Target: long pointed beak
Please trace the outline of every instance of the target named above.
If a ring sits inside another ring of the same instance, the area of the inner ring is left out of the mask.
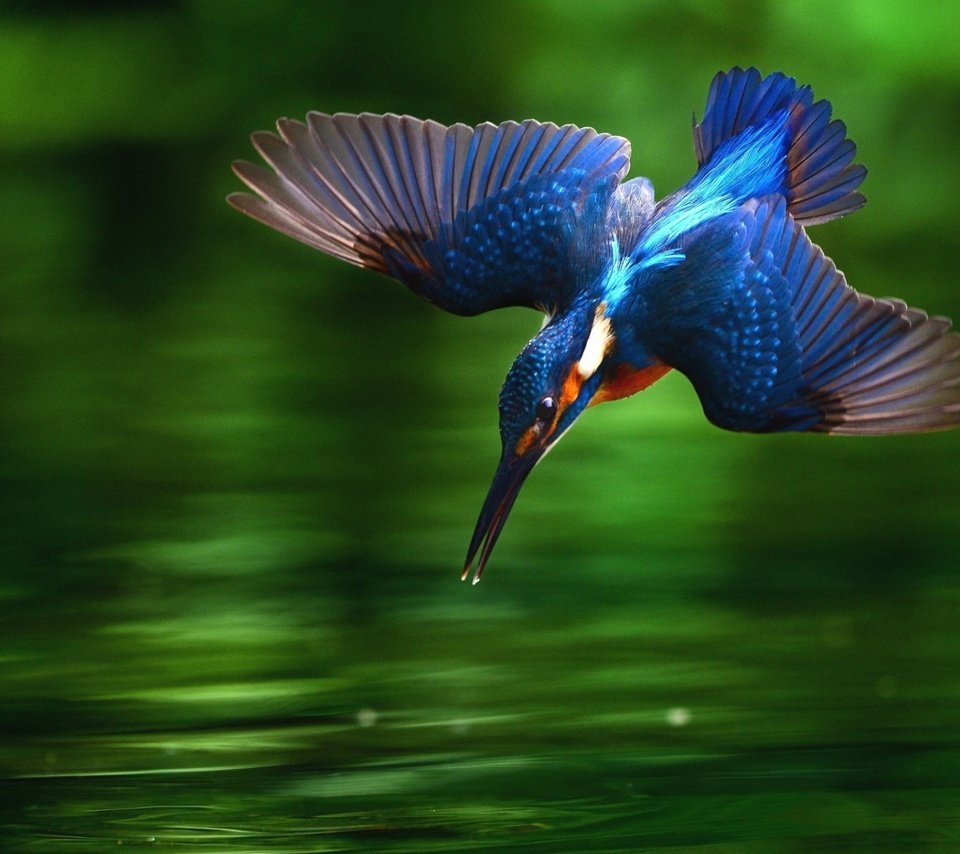
[[[506,522],[509,513],[524,481],[542,455],[539,451],[529,451],[521,457],[508,457],[506,452],[502,457],[482,508],[468,550],[461,580],[465,580],[469,575],[474,559],[479,551],[479,557],[473,576],[472,584],[476,584],[480,579],[488,559]]]

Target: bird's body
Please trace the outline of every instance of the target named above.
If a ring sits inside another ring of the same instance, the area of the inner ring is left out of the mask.
[[[630,149],[626,140],[580,128],[532,122],[450,127],[398,116],[310,114],[307,124],[280,120],[280,135],[254,134],[254,143],[274,172],[240,162],[234,169],[259,197],[236,193],[229,200],[243,212],[327,253],[398,278],[425,300],[464,316],[512,304],[543,310],[545,324],[518,356],[508,374],[499,399],[503,455],[468,551],[466,574],[478,553],[477,580],[527,474],[588,405],[633,395],[676,367],[692,381],[710,421],[727,429],[755,432],[800,431],[880,435],[960,426],[960,338],[943,318],[932,318],[895,300],[876,300],[857,293],[808,237],[805,227],[845,215],[865,203],[857,188],[865,176],[842,122],[830,119],[830,105],[787,76],[735,69],[714,79],[703,120],[693,128],[699,170],[683,187],[658,202],[647,178],[624,179]]]

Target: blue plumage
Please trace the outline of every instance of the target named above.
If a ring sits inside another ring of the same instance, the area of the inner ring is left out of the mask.
[[[693,383],[710,421],[728,429],[763,432],[779,428],[774,413],[793,399],[800,375],[801,350],[782,275],[767,254],[751,252],[750,233],[738,211],[710,222],[684,237],[685,262],[647,281],[649,319],[642,336],[645,343],[662,360],[685,373]]]
[[[692,381],[710,421],[727,429],[755,432],[814,431],[864,435],[941,429],[960,425],[960,338],[944,318],[932,318],[895,300],[878,300],[856,293],[808,236],[805,227],[846,215],[865,204],[858,188],[866,175],[842,122],[831,118],[831,106],[788,76],[735,68],[713,78],[702,121],[693,125],[698,171],[684,186],[656,203],[652,186],[644,177],[624,182],[630,150],[627,140],[588,129],[535,122],[444,126],[407,117],[310,113],[305,124],[281,119],[278,135],[255,133],[252,142],[273,170],[238,161],[234,171],[257,195],[233,194],[229,203],[264,223],[342,260],[394,276],[427,301],[456,314],[473,314],[512,304],[537,308],[547,315],[543,328],[521,352],[508,373],[500,398],[502,457],[468,551],[467,572],[476,557],[478,579],[526,475],[588,405],[632,395],[676,367]]]
[[[388,251],[385,255],[389,271],[423,297],[459,314],[475,314],[502,305],[512,305],[526,300],[542,306],[555,305],[564,282],[564,257],[556,242],[544,239],[545,235],[564,235],[573,221],[579,196],[578,190],[587,175],[582,169],[547,175],[539,175],[489,196],[474,207],[457,215],[452,230],[424,243],[423,252],[428,264],[426,270],[408,262],[400,251]]]

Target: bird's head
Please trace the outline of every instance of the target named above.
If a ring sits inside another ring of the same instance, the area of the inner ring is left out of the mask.
[[[600,385],[603,373],[601,366],[613,343],[613,333],[602,304],[564,313],[548,322],[520,353],[509,370],[500,394],[500,431],[503,448],[500,461],[482,509],[469,548],[462,578],[466,579],[478,554],[473,580],[478,581],[520,489],[528,474],[573,423],[590,402]]]

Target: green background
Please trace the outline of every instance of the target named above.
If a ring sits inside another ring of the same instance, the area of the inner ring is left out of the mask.
[[[540,319],[520,309],[465,320],[435,311],[392,282],[330,260],[233,212],[222,199],[239,185],[228,164],[252,156],[248,133],[310,109],[409,113],[446,122],[534,118],[594,126],[633,141],[633,168],[666,194],[694,171],[690,124],[716,71],[738,64],[788,72],[834,103],[869,170],[866,209],[812,233],[857,288],[959,318],[956,155],[960,116],[960,8],[955,3],[789,2],[222,2],[4,4],[0,24],[0,818],[10,851],[108,851],[119,845],[226,851],[640,851],[960,850],[960,434],[868,440],[729,434],[710,427],[684,377],[673,374],[640,396],[592,410],[529,480],[479,587],[456,579],[498,452],[496,396],[503,374]]]

